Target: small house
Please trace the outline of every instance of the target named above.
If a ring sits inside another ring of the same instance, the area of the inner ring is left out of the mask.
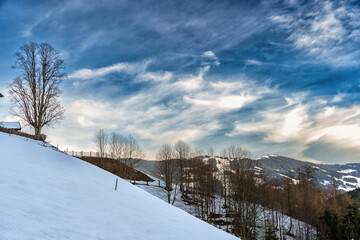
[[[0,122],[0,127],[12,130],[19,131],[21,130],[21,126],[19,122]]]

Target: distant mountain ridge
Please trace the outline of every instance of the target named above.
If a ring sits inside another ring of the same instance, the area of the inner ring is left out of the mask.
[[[288,157],[277,155],[268,155],[255,160],[258,164],[256,170],[266,175],[270,179],[280,180],[289,174],[296,181],[297,170],[307,166],[313,169],[314,180],[317,185],[325,189],[332,185],[335,182],[339,190],[348,192],[360,188],[360,163],[338,164],[322,164],[303,161]],[[150,161],[142,160],[135,166],[139,169],[154,176],[157,176],[156,171],[156,161]],[[216,160],[218,169],[221,170],[223,165],[230,166],[226,162],[232,161],[226,158],[205,156],[200,156],[206,163],[211,159]]]
[[[268,155],[256,160],[259,162],[259,166],[263,169],[265,175],[272,179],[280,179],[284,177],[284,175],[290,174],[296,177],[296,173],[297,169],[303,168],[307,166],[312,168],[316,184],[326,189],[330,185],[332,185],[334,181],[340,190],[347,191],[351,191],[360,188],[360,163],[338,164],[321,164],[303,161],[283,156],[275,155]]]

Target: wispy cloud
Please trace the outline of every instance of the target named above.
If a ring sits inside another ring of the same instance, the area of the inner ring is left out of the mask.
[[[231,82],[227,79],[207,79],[207,74],[215,65],[199,66],[198,75],[186,74],[178,74],[166,71],[148,71],[146,67],[138,68],[136,62],[132,65],[121,63],[115,65],[93,70],[89,69],[76,71],[70,75],[70,79],[101,79],[114,72],[120,71],[126,74],[133,74],[132,82],[136,83],[140,81],[150,81],[149,86],[145,89],[131,93],[126,97],[122,97],[110,100],[80,97],[76,100],[66,100],[67,117],[62,127],[69,128],[76,128],[75,132],[82,132],[90,129],[105,128],[109,131],[119,131],[123,133],[131,133],[141,138],[143,142],[152,142],[146,148],[150,150],[165,142],[172,143],[178,139],[194,142],[219,131],[225,122],[219,118],[232,111],[241,109],[257,100],[270,91],[270,88],[259,87],[244,77],[235,79]],[[211,58],[217,59],[214,53]]]
[[[187,96],[184,96],[184,100],[195,105],[207,107],[211,110],[216,109],[229,109],[227,110],[239,109],[248,103],[250,103],[256,100],[258,98],[255,96],[242,94],[238,95],[231,95],[215,97],[207,94],[202,94],[200,95],[204,95],[197,99],[193,99]]]
[[[281,28],[289,32],[288,40],[292,41],[295,48],[304,51],[304,53],[322,62],[336,67],[357,65],[360,52],[355,49],[353,42],[359,40],[356,26],[360,18],[353,13],[360,11],[358,7],[346,2],[337,3],[330,1],[319,1],[314,3],[310,2],[304,5],[298,5],[296,10],[285,12],[282,9],[279,14],[268,17]]]
[[[235,136],[241,134],[252,132],[260,132],[265,134],[263,140],[267,142],[278,143],[296,142],[297,150],[292,154],[299,157],[304,156],[303,152],[306,151],[309,145],[315,142],[320,142],[324,144],[330,144],[337,147],[338,150],[352,148],[353,151],[360,152],[360,126],[359,122],[360,118],[360,105],[355,105],[348,107],[341,107],[332,105],[323,99],[316,99],[308,101],[301,100],[301,97],[295,99],[290,97],[286,99],[287,104],[282,107],[274,109],[269,109],[260,113],[261,117],[258,121],[248,122],[248,123],[237,121],[233,130],[226,135],[231,136]],[[309,154],[305,157],[309,158]]]
[[[247,65],[254,65],[258,66],[262,65],[262,62],[261,62],[257,60],[251,59],[247,59],[245,63]]]
[[[220,62],[214,53],[215,52],[209,51],[205,51],[207,52],[204,52],[202,56],[204,59],[204,64],[212,64],[216,66],[220,65]]]
[[[346,95],[341,93],[338,94],[332,98],[331,103],[338,103],[342,101]]]
[[[27,38],[31,37],[33,34],[34,29],[35,29],[40,25],[45,23],[46,24],[47,23],[56,17],[61,16],[65,13],[69,11],[83,10],[89,7],[90,5],[85,3],[85,1],[64,1],[60,4],[55,4],[55,7],[52,2],[52,8],[48,10],[49,9],[43,8],[36,8],[36,10],[32,11],[33,15],[31,17],[35,19],[30,21],[25,24],[25,30],[23,30],[22,35]]]
[[[119,63],[109,66],[96,69],[86,69],[88,68],[78,70],[74,72],[68,76],[69,79],[84,80],[97,78],[116,72],[124,72],[130,74],[138,73],[143,71],[147,68],[146,67],[149,62],[145,62],[147,63]],[[149,73],[147,76],[150,77]]]

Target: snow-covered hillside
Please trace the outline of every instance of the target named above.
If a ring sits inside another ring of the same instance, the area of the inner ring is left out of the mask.
[[[114,190],[116,176],[92,165],[54,150],[40,142],[29,140],[22,137],[0,133],[1,152],[0,157],[0,191],[1,195],[0,214],[0,239],[10,240],[15,239],[112,239],[198,239],[238,239],[233,236],[210,225],[194,217],[182,210],[172,206],[123,180],[119,179],[118,190]]]
[[[289,240],[296,239],[300,238],[301,234],[304,234],[299,232],[299,228],[301,229],[305,229],[306,223],[300,221],[296,219],[290,217],[279,212],[274,211],[274,215],[270,209],[259,206],[258,210],[257,233],[257,239],[264,239],[266,230],[265,225],[266,219],[270,219],[270,216],[278,216],[278,221],[276,221],[276,229],[275,233],[280,240],[280,234],[279,229],[285,229],[287,234],[281,237]],[[165,183],[162,181],[152,176],[156,181],[149,183],[138,181],[136,186],[140,188],[161,199],[166,202],[167,200],[167,195],[164,189]],[[215,211],[219,217],[210,219],[210,221],[212,220],[214,225],[226,231],[231,231],[232,228],[231,224],[227,225],[226,224],[218,225],[220,219],[225,222],[229,221],[231,222],[233,218],[226,218],[226,213],[225,209],[221,207],[225,204],[223,200],[220,196],[216,196],[215,201]],[[195,209],[195,205],[190,205],[181,197],[178,188],[176,200],[173,205],[195,216],[198,215]],[[316,239],[316,229],[312,227],[312,231],[310,233],[311,239]],[[174,198],[174,190],[171,197]],[[289,227],[292,221],[293,227]],[[213,221],[218,219],[217,223]],[[160,188],[158,181],[160,182]]]

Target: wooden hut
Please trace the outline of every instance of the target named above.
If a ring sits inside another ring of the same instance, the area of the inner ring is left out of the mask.
[[[12,130],[19,131],[21,130],[21,126],[19,122],[0,122],[0,127]]]

